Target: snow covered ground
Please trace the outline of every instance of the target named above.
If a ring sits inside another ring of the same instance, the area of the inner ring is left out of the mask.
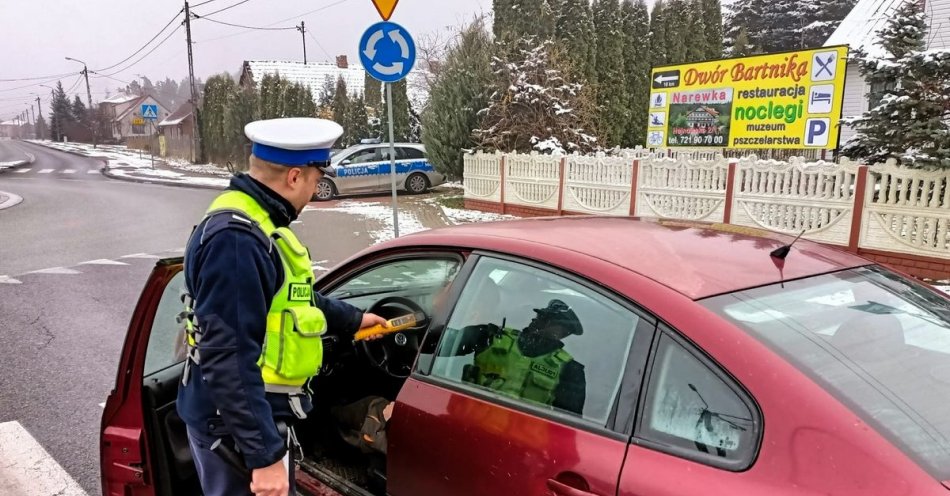
[[[214,165],[206,164],[189,164],[184,161],[175,159],[167,160],[168,166],[183,171],[179,172],[162,168],[153,167],[153,162],[149,154],[135,150],[130,150],[124,146],[114,145],[100,145],[95,149],[91,144],[79,143],[66,143],[43,140],[28,140],[38,144],[60,150],[93,157],[100,157],[108,160],[107,169],[110,175],[142,180],[149,180],[172,184],[185,184],[195,186],[205,186],[225,188],[229,182],[230,173]],[[197,177],[188,173],[212,174],[219,177]],[[155,163],[160,160],[156,158]]]
[[[950,280],[946,280],[944,281],[939,281],[933,284],[935,288],[948,294],[950,294]]]

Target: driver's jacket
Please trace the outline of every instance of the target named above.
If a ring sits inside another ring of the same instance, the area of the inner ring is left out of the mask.
[[[292,295],[277,296],[300,282],[285,265],[277,246],[254,225],[225,213],[207,216],[196,228],[186,248],[185,286],[195,302],[193,312],[200,331],[198,346],[199,364],[190,366],[188,383],[179,387],[177,407],[179,414],[189,427],[213,436],[227,434],[234,438],[249,468],[266,467],[278,461],[286,451],[286,441],[278,433],[272,418],[293,418],[287,394],[265,392],[265,383],[295,386],[319,366],[316,345],[298,355],[303,361],[294,365],[296,373],[281,375],[286,364],[269,360],[264,344],[270,332],[281,319],[274,314],[297,313],[296,306],[309,308],[310,329],[321,328],[311,323],[323,314],[329,334],[351,335],[358,330],[362,312],[349,304],[324,297],[313,291],[308,301],[293,301]],[[229,190],[246,195],[272,223],[275,229],[288,226],[296,216],[291,204],[265,186],[246,175],[238,175],[232,179]],[[303,395],[302,410],[309,411],[312,407],[308,397]],[[300,300],[307,293],[302,287],[296,286]],[[282,324],[293,325],[286,319]]]

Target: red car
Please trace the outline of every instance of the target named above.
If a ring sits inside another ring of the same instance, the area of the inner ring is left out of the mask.
[[[303,493],[355,495],[592,495],[651,496],[716,494],[731,495],[950,495],[950,300],[932,288],[855,256],[808,241],[798,240],[784,259],[771,253],[793,241],[787,236],[733,226],[623,218],[559,218],[468,225],[419,233],[369,248],[318,280],[319,291],[389,317],[421,310],[427,316],[416,328],[367,344],[354,344],[350,336],[326,336],[325,366],[313,384],[316,408],[299,432],[306,453],[297,478]],[[183,276],[180,259],[160,261],[145,287],[128,332],[114,390],[104,410],[101,437],[102,487],[105,495],[199,495],[183,425],[174,408],[182,367],[178,315]],[[472,377],[512,378],[479,370],[470,346],[472,329],[509,330],[519,346],[543,308],[568,308],[582,327],[560,338],[561,374],[529,361],[520,371],[520,378],[534,387],[504,387]],[[373,394],[397,401],[388,429],[388,456],[366,453],[343,442],[332,408]]]

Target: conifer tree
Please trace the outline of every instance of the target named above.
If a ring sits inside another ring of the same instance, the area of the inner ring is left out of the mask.
[[[67,125],[74,121],[72,107],[68,99],[62,86],[61,82],[57,82],[56,88],[53,91],[50,107],[50,126],[51,136],[57,141],[61,141]]]
[[[624,37],[622,33],[622,21],[618,0],[596,0],[593,6],[594,21],[596,28],[597,57],[596,62],[597,85],[596,92],[599,117],[596,123],[606,146],[619,146],[627,129],[627,89],[625,81],[624,54]]]
[[[596,54],[596,47],[595,32],[589,0],[563,0],[557,22],[556,37],[578,76],[582,76],[589,82],[594,82],[596,78],[595,66]]]
[[[345,80],[340,76],[337,80],[332,104],[333,120],[338,123],[341,123],[345,121],[349,99]]]
[[[689,4],[688,0],[668,0],[665,7],[667,15],[666,18],[666,50],[669,64],[677,64],[687,61],[687,41],[690,36],[689,29],[690,16],[689,13]]]
[[[663,0],[656,0],[650,18],[650,50],[652,66],[661,66],[669,63],[667,40],[666,11],[666,6]]]
[[[705,20],[701,0],[687,0],[687,27],[683,37],[686,44],[686,62],[694,62],[704,60],[708,51],[706,45],[707,40]]]
[[[879,33],[880,45],[885,53],[883,57],[859,52],[857,58],[862,74],[876,94],[871,94],[873,108],[852,122],[858,133],[844,148],[843,153],[850,157],[859,158],[870,164],[878,163],[894,157],[906,166],[950,168],[950,106],[946,101],[947,90],[950,86],[950,50],[926,50],[927,22],[919,2],[910,1],[903,4]]]
[[[723,18],[720,0],[700,0],[702,5],[702,10],[704,22],[706,52],[703,59],[710,60],[722,58],[723,52]]]
[[[649,15],[645,0],[625,0],[622,9],[623,14],[624,58],[626,94],[628,101],[628,125],[620,144],[626,147],[633,147],[646,141],[647,111],[650,90],[649,77],[650,73],[649,32]]]
[[[407,81],[404,79],[396,83],[392,83],[393,111],[393,120],[394,136],[396,141],[409,141],[411,134],[410,116],[409,101],[407,91]],[[381,119],[383,139],[387,140],[389,136],[388,132],[388,109],[385,105],[381,107]]]

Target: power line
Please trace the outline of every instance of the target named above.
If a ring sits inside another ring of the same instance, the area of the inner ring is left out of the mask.
[[[258,27],[235,24],[217,20],[195,14],[194,17],[197,19],[204,20],[224,25],[241,28],[252,30],[268,30],[272,31],[289,30],[294,30],[298,27]]]
[[[56,82],[63,78],[57,77],[52,79],[51,79],[40,82],[16,87],[0,89],[0,93],[1,92],[13,91],[26,88],[30,88],[36,86],[48,83]],[[68,75],[77,74],[75,73],[70,73]]]
[[[99,77],[110,77],[119,74],[128,70],[136,65],[146,58],[165,43],[180,29],[181,29],[181,25],[180,25],[170,32],[168,34],[165,38],[145,54],[134,62],[128,65],[123,68],[109,74],[99,74]]]
[[[314,10],[306,12],[290,17],[276,21],[270,24],[265,25],[265,27],[269,27],[292,20],[298,19],[301,17],[319,12],[350,1],[351,0],[337,0],[337,1]],[[253,29],[247,30],[205,40],[200,40],[196,43],[207,43],[221,40],[243,35],[256,30]]]
[[[313,35],[311,31],[307,31],[307,35],[311,36],[310,37],[325,54],[327,56],[327,60],[332,62],[333,58],[329,53],[322,45]]]
[[[206,4],[211,3],[218,0],[207,0],[205,1],[194,5],[190,7],[192,8],[199,7]]]
[[[208,16],[212,15],[231,9],[248,2],[249,0],[242,0],[237,3],[209,13],[202,16]],[[198,13],[193,13],[195,17],[199,17]],[[194,8],[195,6],[190,7]]]
[[[157,33],[141,47],[123,60],[110,66],[98,69],[97,70],[102,72],[107,71],[124,63],[131,59],[143,50],[163,33],[171,24],[175,22],[184,9],[182,9]]]
[[[0,82],[13,82],[32,81],[53,78],[59,78],[74,74],[75,73],[69,72],[69,73],[41,76],[24,78],[20,78],[0,79]]]

